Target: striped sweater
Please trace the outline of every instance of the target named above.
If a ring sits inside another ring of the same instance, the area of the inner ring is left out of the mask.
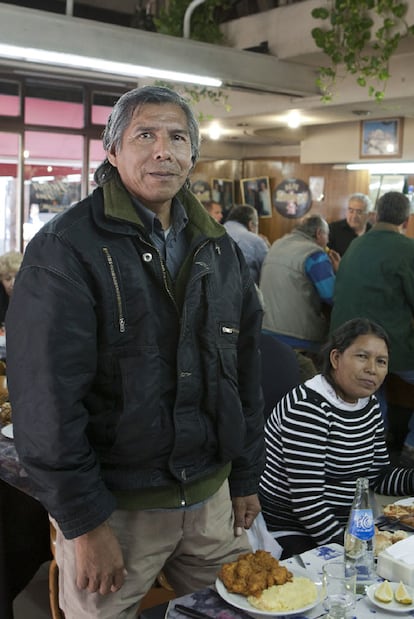
[[[319,375],[290,391],[278,404],[267,421],[265,429],[266,449],[266,462],[260,485],[260,498],[264,517],[270,531],[298,531],[310,535],[318,545],[342,540],[358,477],[368,477],[373,490],[383,494],[402,495],[414,495],[414,470],[391,467],[384,437],[384,430],[378,402],[374,396],[358,400],[357,404],[349,404],[340,399],[326,380]]]

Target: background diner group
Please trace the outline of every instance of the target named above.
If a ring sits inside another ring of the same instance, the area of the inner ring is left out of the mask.
[[[56,530],[60,604],[66,619],[136,617],[138,606],[161,570],[178,596],[213,584],[222,565],[251,550],[247,532],[261,510],[268,529],[282,547],[282,559],[334,541],[342,545],[357,478],[368,477],[371,490],[385,495],[414,496],[414,416],[409,422],[399,461],[391,463],[388,447],[392,430],[384,383],[390,372],[409,384],[414,384],[414,240],[404,235],[411,207],[403,192],[384,193],[373,209],[368,197],[360,192],[349,197],[346,219],[330,224],[318,214],[308,215],[289,233],[272,244],[258,233],[258,211],[250,205],[235,205],[225,219],[218,203],[200,203],[190,190],[189,178],[199,156],[199,129],[191,108],[175,91],[153,86],[127,91],[114,106],[102,137],[106,158],[96,171],[94,192],[46,224],[33,236],[24,253],[10,252],[0,258],[1,322],[5,322],[7,341],[7,376],[18,456]]]

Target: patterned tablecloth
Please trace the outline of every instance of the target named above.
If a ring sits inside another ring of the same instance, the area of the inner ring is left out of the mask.
[[[13,440],[5,437],[0,432],[0,479],[20,490],[30,495],[33,495],[31,484],[26,473],[20,463],[17,454]]]
[[[185,619],[185,616],[174,608],[175,604],[180,604],[198,609],[215,619],[266,619],[266,615],[247,612],[230,607],[213,589],[206,589],[178,598],[170,602],[164,619]],[[316,581],[320,581],[322,576],[322,567],[325,562],[343,556],[343,547],[337,544],[331,544],[303,553],[301,556],[309,573],[309,577]],[[401,614],[397,614],[383,610],[376,606],[364,595],[357,595],[357,599],[354,614],[354,619],[388,619],[400,617],[414,617],[414,610]],[[322,604],[318,604],[315,608],[305,613],[290,615],[285,619],[321,619],[326,616]],[[298,570],[298,564],[293,558],[282,562],[293,570]],[[283,616],[278,615],[278,619],[283,619]],[[378,577],[378,581],[383,580]],[[273,615],[268,615],[269,619]]]

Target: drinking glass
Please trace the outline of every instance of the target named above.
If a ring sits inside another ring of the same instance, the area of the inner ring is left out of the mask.
[[[336,561],[330,561],[324,564],[323,569],[323,580],[324,608],[327,612],[327,619],[352,619],[355,602],[356,578],[356,570],[348,565],[342,560]]]

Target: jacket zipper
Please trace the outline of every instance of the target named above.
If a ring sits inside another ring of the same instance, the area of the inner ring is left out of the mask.
[[[144,244],[148,246],[151,250],[156,252],[158,256],[161,267],[163,282],[168,295],[173,303],[175,308],[176,308],[177,314],[179,313],[177,305],[174,296],[171,291],[168,284],[168,278],[166,268],[161,254],[155,245],[153,245],[146,240],[146,239],[141,236],[139,236],[140,241]]]
[[[113,260],[111,255],[107,247],[103,247],[103,251],[105,255],[110,271],[111,276],[115,292],[117,304],[118,312],[118,316],[119,330],[121,333],[125,333],[125,318],[123,314],[123,310],[122,301],[119,284],[115,270]]]
[[[222,333],[225,334],[237,334],[237,336],[240,332],[239,329],[234,328],[232,327],[222,326],[221,329]]]

